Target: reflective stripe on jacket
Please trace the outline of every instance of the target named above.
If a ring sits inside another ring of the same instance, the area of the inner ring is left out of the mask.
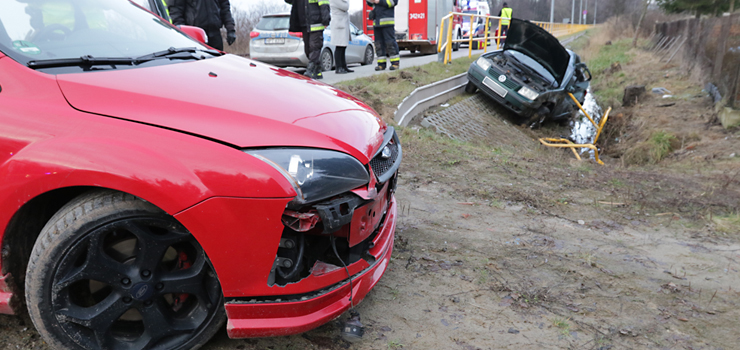
[[[305,30],[309,32],[322,31],[330,22],[331,18],[329,0],[285,0],[285,2],[292,5],[290,18],[289,31],[294,32],[301,32]],[[299,11],[297,7],[304,6],[304,11]],[[301,14],[305,14],[305,18],[299,18]]]
[[[501,17],[502,17],[501,21],[501,25],[507,25],[507,27],[510,23],[510,20],[512,17],[513,10],[511,8],[507,7],[506,8],[502,8],[501,13]]]
[[[398,4],[398,0],[380,0],[379,4],[374,4],[369,1],[367,5],[374,6],[375,15],[374,24],[375,27],[394,26],[395,22],[394,23],[395,12],[394,7]]]

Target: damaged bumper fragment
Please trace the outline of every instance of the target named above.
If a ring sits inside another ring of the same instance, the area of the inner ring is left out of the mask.
[[[361,302],[369,291],[375,286],[387,268],[393,248],[396,214],[396,200],[392,198],[382,224],[373,238],[367,253],[375,259],[371,264],[362,259],[348,266],[352,279],[352,290],[343,269],[339,269],[317,276],[313,275],[296,284],[306,283],[317,287],[322,285],[326,286],[313,292],[270,297],[240,298],[233,298],[225,304],[228,319],[227,330],[229,337],[234,338],[277,336],[295,334],[307,331],[338,317],[350,307],[350,294],[354,304]],[[334,284],[325,285],[324,281],[338,280]]]
[[[370,180],[366,185],[353,190],[316,203],[300,205],[290,202],[282,215],[281,221],[284,225],[275,257],[266,282],[269,293],[264,293],[227,298],[225,306],[229,320],[227,330],[231,338],[275,336],[299,333],[312,329],[337,317],[350,307],[350,300],[355,305],[360,302],[379,280],[388,266],[393,247],[396,216],[396,203],[394,197],[398,169],[402,158],[402,152],[398,136],[390,126],[384,136],[384,142],[369,163]]]

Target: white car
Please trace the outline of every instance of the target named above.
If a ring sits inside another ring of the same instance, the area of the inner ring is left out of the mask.
[[[280,13],[265,15],[250,34],[250,58],[259,61],[282,67],[290,66],[295,67],[307,67],[308,59],[305,54],[302,34],[288,31],[290,19],[290,13]],[[375,53],[372,39],[350,23],[351,38],[345,54],[347,64],[359,63],[363,65],[373,64]],[[333,70],[335,46],[330,44],[331,31],[328,26],[324,31],[324,41],[321,56],[321,63],[323,72]]]

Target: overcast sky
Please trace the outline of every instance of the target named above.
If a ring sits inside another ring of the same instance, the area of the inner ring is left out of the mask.
[[[248,10],[249,6],[253,4],[262,3],[260,2],[275,3],[277,4],[282,3],[286,3],[282,0],[230,0],[231,4],[235,7],[244,10]],[[362,9],[362,0],[350,0],[350,12],[354,12]]]

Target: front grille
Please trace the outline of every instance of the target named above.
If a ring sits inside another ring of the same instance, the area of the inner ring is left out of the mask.
[[[501,84],[508,88],[515,91],[519,88],[519,85],[511,79],[508,76],[507,79]]]
[[[397,161],[400,161],[401,150],[398,138],[393,129],[389,127],[388,131],[393,136],[389,137],[386,137],[386,144],[381,147],[379,152],[369,163],[370,167],[378,180],[378,182],[382,183],[389,179],[398,167]],[[390,156],[386,157],[383,156],[383,150],[387,147],[390,152]]]
[[[398,145],[393,142],[389,142],[386,146],[390,149],[391,155],[389,159],[384,159],[381,154],[378,155],[370,161],[370,165],[373,171],[377,178],[381,178],[381,176],[387,172],[392,168],[395,161],[398,157]]]

